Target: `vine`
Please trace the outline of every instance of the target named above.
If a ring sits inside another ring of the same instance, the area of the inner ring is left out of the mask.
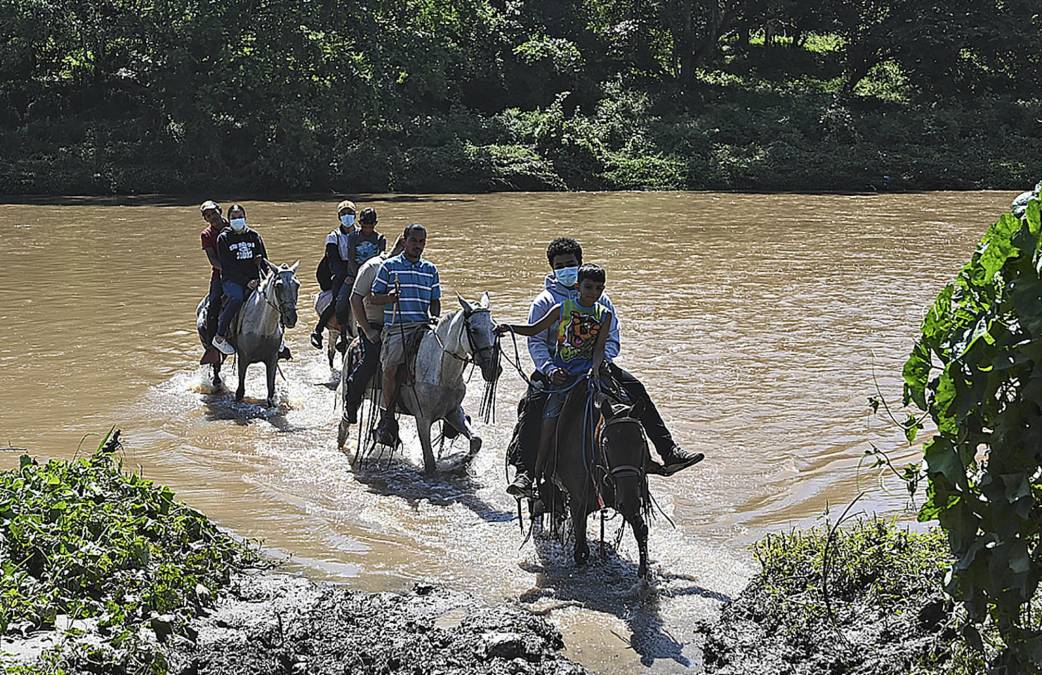
[[[914,405],[931,416],[937,431],[923,447],[924,471],[928,485],[926,499],[919,513],[919,521],[937,520],[946,533],[955,561],[946,579],[948,593],[965,605],[971,622],[966,635],[971,644],[983,645],[978,627],[990,618],[1005,646],[993,666],[1007,672],[1028,672],[1042,669],[1042,631],[1027,610],[1042,578],[1042,355],[1042,246],[1038,190],[1015,203],[1016,213],[1005,213],[985,234],[970,261],[940,293],[922,323],[921,332],[903,369],[903,404]]]

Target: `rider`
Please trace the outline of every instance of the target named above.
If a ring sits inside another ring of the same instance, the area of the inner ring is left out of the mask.
[[[410,224],[404,228],[404,251],[399,255],[387,259],[380,268],[372,285],[370,300],[374,305],[384,305],[384,325],[382,338],[381,359],[383,370],[383,407],[378,432],[378,441],[385,445],[395,445],[394,413],[398,387],[398,367],[406,361],[405,349],[415,331],[426,328],[441,312],[441,291],[438,271],[435,265],[421,257],[426,244],[427,230],[422,224]]]
[[[221,233],[217,240],[217,249],[222,271],[222,287],[225,298],[225,302],[220,314],[216,337],[213,340],[213,346],[226,355],[235,354],[235,349],[227,339],[231,323],[244,303],[248,290],[255,289],[259,282],[260,271],[265,264],[266,252],[262,238],[257,232],[247,226],[245,209],[241,205],[235,204],[228,211],[230,227]]]
[[[550,330],[528,338],[528,349],[537,370],[533,377],[539,386],[531,387],[521,402],[518,424],[515,428],[508,457],[517,470],[514,480],[506,490],[515,497],[526,496],[531,492],[531,474],[535,467],[538,445],[533,437],[540,417],[539,411],[545,400],[542,388],[560,386],[567,376],[554,367],[553,356],[556,350],[556,330]],[[637,406],[643,426],[665,465],[661,470],[656,462],[651,464],[651,472],[669,475],[703,460],[702,453],[688,453],[675,442],[644,386],[638,379],[613,362],[620,352],[620,333],[618,316],[608,296],[603,294],[598,301],[610,311],[613,317],[611,328],[605,347],[605,355],[610,373]],[[549,308],[567,298],[575,298],[578,269],[582,262],[582,248],[575,239],[560,236],[548,244],[547,257],[551,270],[545,279],[545,290],[530,304],[529,321],[534,322],[545,314]]]
[[[569,391],[579,378],[590,372],[595,390],[599,388],[601,367],[605,359],[606,347],[613,324],[613,313],[606,304],[599,302],[603,294],[606,277],[605,270],[600,266],[587,263],[577,269],[577,298],[567,297],[552,306],[537,322],[521,325],[502,324],[496,327],[496,333],[501,335],[509,331],[528,336],[536,336],[552,329],[556,347],[552,360],[551,381],[554,383],[545,403],[538,453],[538,457],[546,457],[556,429],[556,419],[560,414]]]
[[[382,307],[372,303],[371,298],[373,282],[385,260],[400,254],[404,247],[404,238],[400,235],[389,255],[379,254],[372,257],[361,265],[357,272],[350,299],[353,316],[359,328],[362,356],[348,376],[345,409],[347,422],[352,424],[357,423],[357,411],[361,403],[366,387],[378,368],[380,360],[381,333],[384,323],[384,311]]]
[[[222,217],[221,207],[212,200],[208,200],[200,205],[200,212],[207,226],[200,234],[202,249],[205,253],[211,266],[211,273],[205,322],[206,339],[209,343],[216,335],[218,318],[221,306],[222,288],[221,265],[217,251],[217,239],[222,230],[228,226],[228,222]]]
[[[333,278],[332,290],[333,294],[331,302],[322,313],[316,326],[310,337],[311,344],[316,348],[322,348],[323,337],[322,333],[331,318],[336,315],[342,331],[347,331],[349,311],[349,298],[354,278],[347,265],[351,257],[348,238],[355,231],[356,207],[351,200],[342,200],[337,207],[339,225],[328,234],[325,241],[325,259]]]

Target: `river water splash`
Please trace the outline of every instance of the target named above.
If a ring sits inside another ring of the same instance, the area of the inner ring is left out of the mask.
[[[408,222],[423,222],[430,228],[427,256],[440,267],[447,310],[457,292],[474,301],[487,289],[496,321],[523,321],[546,272],[545,245],[556,235],[577,236],[588,260],[607,267],[607,288],[623,320],[622,364],[643,379],[680,443],[707,456],[703,464],[668,479],[651,477],[652,489],[676,530],[661,516],[651,525],[652,587],[635,584],[636,548],[628,531],[621,546],[579,573],[571,565],[570,547],[542,538],[524,544],[513,500],[504,493],[504,455],[523,383],[508,367],[501,383],[496,423],[476,425],[485,443],[466,477],[426,477],[410,425],[403,424],[404,452],[386,464],[354,473],[336,446],[335,375],[306,339],[314,319],[306,310],[287,340],[297,358],[282,365],[277,409],[265,409],[263,367],[252,367],[244,403],[233,402],[234,368],[224,369],[229,390],[213,391],[200,367],[193,312],[209,278],[197,235],[202,225],[195,203],[70,199],[0,205],[0,443],[63,458],[92,449],[111,424],[124,429],[127,466],[174,488],[180,498],[309,574],[373,590],[397,589],[427,579],[546,613],[564,629],[570,655],[599,672],[668,672],[701,668],[697,620],[709,618],[754,572],[746,547],[766,532],[812,524],[825,512],[866,491],[859,508],[909,517],[901,486],[858,464],[873,443],[900,461],[915,457],[896,430],[868,412],[867,399],[879,390],[893,402],[900,396],[900,370],[926,306],[969,256],[983,231],[1008,206],[1013,194],[988,192],[865,196],[690,194],[528,194],[371,197],[358,203],[376,207],[389,240]],[[245,203],[275,262],[301,261],[301,308],[309,307],[317,287],[313,272],[335,218],[335,200]],[[477,373],[464,405],[476,419],[482,391]],[[0,454],[4,468],[17,463],[17,451]],[[609,541],[621,521],[607,522]]]

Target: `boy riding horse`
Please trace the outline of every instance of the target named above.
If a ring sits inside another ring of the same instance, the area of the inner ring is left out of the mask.
[[[536,369],[532,379],[534,383],[520,403],[519,419],[508,450],[508,459],[516,468],[515,478],[506,491],[516,497],[531,496],[532,474],[535,470],[538,448],[538,431],[542,418],[541,412],[546,400],[545,390],[559,387],[567,381],[567,373],[555,365],[554,358],[557,348],[558,326],[552,327],[528,338],[528,349]],[[612,315],[609,333],[605,341],[604,356],[609,373],[636,406],[647,435],[662,459],[664,466],[652,462],[650,471],[669,476],[702,460],[705,455],[686,452],[675,442],[643,384],[634,376],[615,363],[621,348],[618,315],[607,294],[602,294],[597,301]],[[583,259],[582,247],[574,238],[558,237],[547,246],[547,258],[551,271],[545,278],[545,290],[532,301],[528,322],[533,323],[545,315],[549,309],[567,299],[578,299],[578,271]]]

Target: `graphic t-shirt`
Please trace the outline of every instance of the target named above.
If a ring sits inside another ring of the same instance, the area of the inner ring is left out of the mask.
[[[571,299],[566,299],[561,304],[561,316],[557,332],[557,349],[554,359],[555,365],[574,375],[583,374],[591,370],[594,349],[601,327],[601,323],[606,309],[599,303],[592,307],[586,307]]]
[[[353,254],[355,264],[359,266],[374,256],[382,252],[386,249],[386,238],[381,234],[375,231],[365,235],[361,230],[355,230],[347,237],[348,243],[348,250]]]
[[[235,282],[245,286],[250,280],[259,279],[260,269],[254,259],[257,256],[267,257],[263,241],[258,233],[248,227],[244,232],[237,233],[230,229],[225,230],[218,236],[218,254],[223,270],[223,280]]]
[[[200,232],[201,246],[203,250],[210,249],[214,249],[216,255],[218,236],[222,230],[215,230],[211,224]],[[211,280],[221,280],[221,271],[213,266],[212,269]]]

